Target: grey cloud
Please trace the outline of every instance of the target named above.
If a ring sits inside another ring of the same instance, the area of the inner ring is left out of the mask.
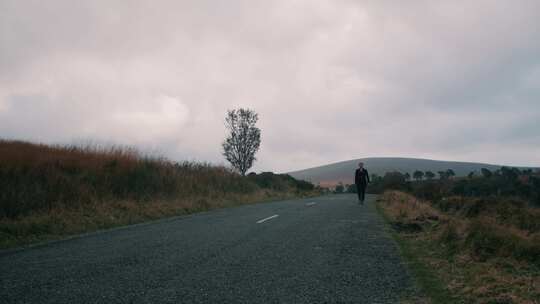
[[[349,158],[373,156],[410,156],[527,165],[540,164],[538,129],[540,85],[540,4],[536,1],[504,2],[481,1],[451,2],[417,1],[399,5],[392,1],[102,1],[0,1],[0,136],[50,142],[69,142],[81,138],[135,145],[144,149],[158,150],[173,159],[195,159],[223,163],[220,144],[225,134],[223,116],[229,107],[249,106],[260,113],[263,142],[255,170],[286,171]]]

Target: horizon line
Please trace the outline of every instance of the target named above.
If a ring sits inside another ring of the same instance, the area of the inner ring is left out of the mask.
[[[520,165],[497,164],[484,162],[474,161],[447,160],[417,157],[390,156],[372,157],[368,157],[354,158],[346,160],[330,162],[326,164],[304,168],[305,169],[289,170],[282,173],[291,173],[313,169],[343,163],[352,161],[356,161],[368,159],[408,159],[423,160],[444,162],[465,163],[486,165],[493,166],[505,167],[528,168],[538,169],[540,166]]]

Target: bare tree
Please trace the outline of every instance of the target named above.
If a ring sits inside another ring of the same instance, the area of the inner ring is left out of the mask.
[[[223,154],[233,167],[237,170],[244,176],[247,170],[252,167],[253,163],[256,159],[255,154],[258,150],[261,142],[260,129],[255,126],[258,120],[258,114],[252,110],[240,108],[240,109],[229,110],[226,117],[225,124],[230,133],[223,143]]]

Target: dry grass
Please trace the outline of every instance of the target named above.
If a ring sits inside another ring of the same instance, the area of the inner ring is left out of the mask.
[[[294,180],[292,177],[270,173],[243,177],[227,168],[203,163],[188,162],[176,163],[160,158],[149,158],[130,148],[120,147],[100,147],[96,146],[74,147],[49,146],[24,142],[0,140],[0,248],[26,244],[42,240],[63,237],[69,235],[170,216],[260,201],[317,194],[311,184]]]
[[[389,191],[384,193],[381,203],[384,205],[387,216],[391,219],[393,224],[398,224],[404,227],[415,227],[412,229],[421,229],[432,224],[440,221],[447,222],[448,218],[430,205],[418,199],[411,195],[397,191]]]
[[[485,206],[475,211],[478,201],[470,202],[462,198],[452,198],[451,201],[459,201],[456,205],[448,204],[445,212],[433,206],[430,202],[418,200],[413,196],[402,192],[390,191],[382,195],[379,205],[388,220],[398,231],[396,236],[406,254],[417,260],[443,283],[445,290],[452,295],[450,300],[438,299],[433,303],[539,303],[540,295],[540,269],[538,262],[540,255],[540,239],[534,225],[530,225],[528,215],[520,220],[506,220],[514,216],[508,213],[506,218],[501,218],[500,208],[505,202],[498,202],[497,205]],[[427,294],[433,298],[437,297],[425,278],[419,278]],[[505,208],[518,214],[523,214],[523,209]],[[530,210],[533,216],[538,210]],[[416,229],[406,228],[412,226]]]

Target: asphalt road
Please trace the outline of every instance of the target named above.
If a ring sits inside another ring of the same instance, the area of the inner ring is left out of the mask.
[[[397,247],[385,230],[383,221],[374,209],[374,196],[368,196],[365,206],[357,205],[354,195],[334,195],[316,198],[259,204],[219,210],[92,234],[23,250],[0,252],[0,303],[398,303],[401,297],[412,292],[412,281],[399,255]]]

